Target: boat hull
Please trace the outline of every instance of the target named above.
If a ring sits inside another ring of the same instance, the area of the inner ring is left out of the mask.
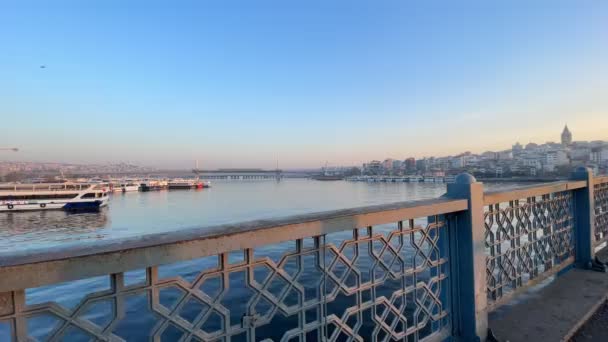
[[[102,199],[66,201],[58,202],[47,201],[25,202],[15,202],[0,204],[0,212],[14,212],[33,211],[56,210],[63,210],[72,212],[93,211],[99,210],[99,209],[108,205],[109,201],[106,197]]]
[[[196,185],[192,184],[169,184],[168,187],[170,189],[176,190],[180,189],[184,190],[196,188]]]
[[[323,175],[319,175],[317,176],[313,176],[312,178],[313,180],[324,181],[335,181],[344,180],[345,177],[343,176],[333,176]]]
[[[63,210],[70,212],[83,212],[96,211],[103,207],[104,205],[102,200],[94,200],[96,201],[86,202],[75,202],[67,203],[63,208]]]
[[[144,192],[155,191],[159,191],[164,189],[164,187],[160,185],[148,185],[142,184],[140,187],[140,191]]]
[[[139,191],[139,188],[141,188],[137,185],[133,185],[131,186],[124,186],[122,189],[123,192],[135,192]]]
[[[180,183],[175,182],[177,183],[169,183],[168,185],[168,189],[177,190],[182,189],[180,190],[197,189],[210,188],[211,184],[208,182],[178,182]]]

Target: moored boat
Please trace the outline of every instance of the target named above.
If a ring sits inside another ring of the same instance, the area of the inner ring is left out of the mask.
[[[334,181],[343,180],[345,177],[342,175],[333,175],[325,174],[321,174],[319,175],[315,175],[311,177],[313,180],[326,181]]]
[[[195,188],[195,184],[194,180],[182,179],[174,179],[168,182],[168,188],[171,189],[190,189]]]
[[[101,184],[79,183],[40,183],[36,184],[0,184],[0,212],[44,210],[56,210],[60,209],[68,211],[88,211],[95,210],[108,205],[109,201],[107,185]]]
[[[168,189],[196,189],[209,188],[211,185],[209,181],[201,181],[197,179],[174,179],[168,182]]]
[[[140,190],[140,184],[135,180],[130,180],[126,180],[118,181],[114,181],[110,184],[110,188],[112,192],[136,192]]]
[[[335,168],[331,169],[327,167],[327,162],[319,174],[312,175],[311,179],[321,181],[336,181],[343,180],[346,178],[344,174],[336,169]]]
[[[140,184],[139,190],[143,192],[154,191],[162,190],[166,188],[166,183],[165,181],[164,186],[162,180],[147,179],[143,180]]]

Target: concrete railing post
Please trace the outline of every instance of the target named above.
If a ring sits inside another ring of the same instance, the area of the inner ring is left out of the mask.
[[[575,228],[575,257],[576,263],[579,267],[592,268],[594,259],[594,234],[595,230],[594,213],[594,195],[593,172],[591,169],[584,167],[578,167],[573,172],[571,178],[574,180],[582,180],[587,182],[587,186],[584,188],[573,190]]]
[[[456,213],[452,220],[449,232],[451,277],[452,277],[452,305],[454,333],[459,341],[486,341],[488,328],[485,238],[484,213],[484,193],[483,184],[477,181],[472,175],[465,173],[457,176],[454,184],[448,184],[446,197],[467,199],[469,210],[462,212]]]

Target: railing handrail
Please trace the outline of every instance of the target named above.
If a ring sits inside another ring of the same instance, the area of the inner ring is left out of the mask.
[[[0,253],[0,292],[33,287],[96,276],[128,271],[193,259],[298,239],[417,218],[464,211],[468,209],[467,200],[441,197],[435,199],[392,203],[354,208],[291,216],[283,218],[187,229],[172,232],[160,233],[82,245],[74,245],[67,247],[11,253]]]
[[[530,197],[543,195],[558,192],[585,188],[587,185],[586,181],[559,181],[555,182],[547,183],[535,185],[516,187],[503,190],[493,191],[488,191],[484,192],[484,202],[486,205],[510,201]]]
[[[608,183],[608,175],[601,175],[603,176],[598,176],[594,177],[594,184]]]

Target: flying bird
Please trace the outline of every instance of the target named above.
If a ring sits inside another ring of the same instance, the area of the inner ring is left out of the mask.
[[[40,68],[42,69],[46,68],[46,65],[41,65]]]

